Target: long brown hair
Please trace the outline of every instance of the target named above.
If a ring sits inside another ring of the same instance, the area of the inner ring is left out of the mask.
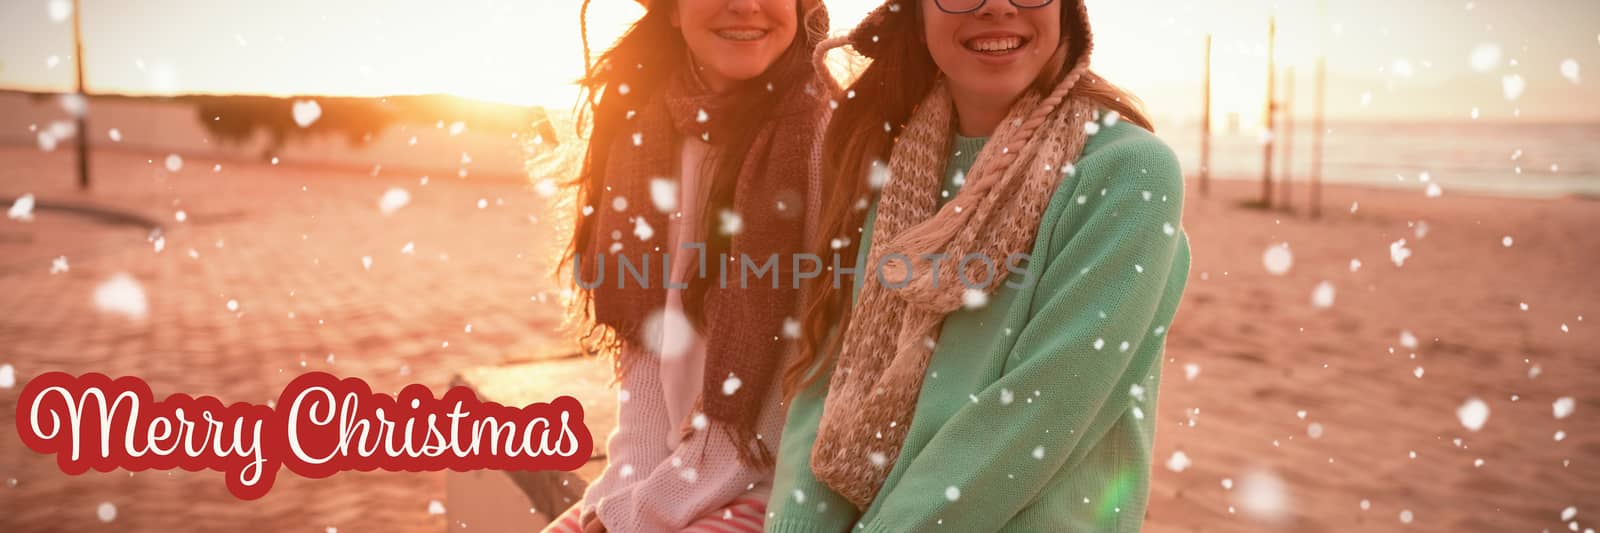
[[[922,30],[919,1],[899,2],[900,11],[889,13],[871,45],[875,58],[849,87],[849,96],[841,101],[826,130],[823,143],[823,172],[827,182],[821,201],[821,214],[815,242],[807,243],[807,250],[817,257],[840,257],[840,265],[854,265],[863,235],[866,207],[874,193],[867,180],[873,165],[887,165],[894,142],[916,107],[932,89],[941,73],[920,37]],[[799,355],[783,373],[784,394],[789,399],[816,380],[838,351],[850,323],[849,286],[835,286],[833,273],[808,279]],[[1118,113],[1123,119],[1153,132],[1137,98],[1088,71],[1070,91]],[[1064,65],[1071,65],[1088,47],[1088,36],[1064,33],[1073,28],[1084,28],[1077,10],[1063,7],[1061,22],[1068,52],[1061,63],[1048,68],[1029,90],[1048,92],[1068,73]],[[830,329],[837,325],[837,331],[829,338]]]
[[[574,234],[561,256],[558,271],[566,270],[574,258],[594,254],[595,217],[582,216],[584,207],[595,208],[606,186],[606,160],[630,116],[644,109],[650,99],[665,89],[668,80],[682,68],[690,68],[688,48],[680,30],[671,24],[670,16],[677,7],[677,0],[653,0],[647,3],[647,11],[612,46],[591,63],[586,21],[590,0],[585,0],[579,13],[586,71],[579,83],[582,89],[575,126],[581,133],[587,120],[593,123],[579,175],[565,185],[575,189]],[[796,0],[798,26],[793,41],[763,75],[734,84],[729,93],[741,96],[723,116],[735,119],[723,141],[712,145],[701,172],[711,179],[710,195],[699,224],[699,235],[705,239],[705,257],[718,257],[729,249],[730,238],[717,231],[718,212],[731,206],[741,164],[763,124],[771,120],[776,99],[813,78],[774,75],[792,69],[785,66],[809,65],[810,53],[828,32],[828,15],[820,0]],[[619,376],[624,369],[617,332],[595,321],[591,293],[573,282],[573,296],[568,303],[568,323],[577,327],[580,348],[587,353],[611,353]],[[684,292],[684,312],[696,329],[703,329],[705,295],[715,279],[698,276],[691,278]],[[772,90],[748,90],[752,86]]]

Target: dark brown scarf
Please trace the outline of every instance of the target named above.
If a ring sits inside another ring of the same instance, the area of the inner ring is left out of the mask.
[[[700,406],[707,418],[720,424],[739,449],[742,462],[753,467],[773,465],[772,451],[760,441],[754,430],[764,401],[780,368],[782,356],[792,340],[783,335],[783,322],[795,314],[799,291],[794,288],[791,254],[801,252],[812,148],[824,109],[824,93],[808,63],[773,73],[775,79],[799,80],[778,91],[762,77],[721,94],[711,93],[686,66],[626,124],[609,151],[600,201],[588,216],[599,216],[588,248],[604,261],[604,282],[592,290],[595,321],[610,328],[622,342],[639,343],[650,336],[644,332],[646,318],[666,306],[664,252],[697,254],[694,249],[668,250],[669,213],[657,209],[651,197],[650,184],[653,179],[675,180],[682,138],[699,137],[713,145],[705,168],[722,156],[718,146],[727,144],[737,98],[751,98],[750,90],[770,104],[757,111],[769,114],[740,164],[731,209],[743,222],[729,243],[725,285],[715,256],[689,271],[712,279],[703,308],[706,360]],[[618,259],[622,254],[637,268],[649,257],[648,288],[641,288],[631,273],[619,280]],[[758,268],[774,255],[778,258],[776,273],[751,274],[741,288],[739,258],[748,257]],[[707,242],[700,220],[678,219],[690,242]],[[600,273],[597,257],[582,257],[582,279],[592,283]],[[705,216],[720,217],[718,211],[729,208],[707,202]],[[740,384],[730,394],[724,393],[731,376]],[[639,218],[650,230],[640,232]]]

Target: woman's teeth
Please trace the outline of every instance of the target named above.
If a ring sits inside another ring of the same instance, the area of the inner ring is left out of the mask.
[[[987,53],[1005,53],[1020,47],[1024,43],[1021,37],[1011,36],[1013,37],[987,38],[978,38],[970,40],[965,43],[966,48],[973,51]]]
[[[760,39],[766,36],[768,32],[765,30],[719,30],[715,32],[721,38],[738,41],[752,41]]]

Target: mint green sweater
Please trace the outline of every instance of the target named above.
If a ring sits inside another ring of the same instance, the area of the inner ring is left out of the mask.
[[[1043,214],[1026,269],[1034,284],[1018,289],[1024,275],[1015,272],[980,308],[955,311],[944,322],[903,448],[873,503],[863,513],[815,478],[808,463],[826,396],[829,375],[823,375],[793,400],[786,423],[765,527],[768,532],[915,531],[1138,531],[1143,521],[1149,488],[1156,403],[1165,335],[1185,287],[1190,261],[1188,241],[1180,223],[1184,183],[1174,153],[1151,133],[1129,122],[1104,126],[1090,138],[1072,174],[1063,179]],[[951,199],[985,139],[957,137],[940,202]],[[876,206],[867,216],[858,264],[865,264]]]

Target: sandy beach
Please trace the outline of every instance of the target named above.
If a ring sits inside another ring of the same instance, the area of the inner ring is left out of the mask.
[[[1147,531],[1565,531],[1562,511],[1572,505],[1582,527],[1600,510],[1600,436],[1596,436],[1600,367],[1597,319],[1600,204],[1593,201],[1508,199],[1458,193],[1329,186],[1322,218],[1238,206],[1256,193],[1256,182],[1217,181],[1208,196],[1190,179],[1185,218],[1194,258],[1187,296],[1168,337]],[[13,365],[17,387],[0,390],[0,425],[12,427],[20,383],[48,370],[141,375],[161,393],[214,394],[227,401],[262,401],[300,371],[327,370],[392,389],[418,381],[440,390],[460,368],[493,364],[553,341],[557,310],[539,257],[551,242],[535,192],[526,182],[446,178],[423,186],[415,175],[237,161],[189,157],[180,173],[162,169],[163,152],[104,151],[93,162],[103,181],[87,196],[71,188],[70,151],[0,146],[0,197],[34,193],[43,203],[90,203],[172,222],[175,210],[188,210],[188,223],[166,222],[164,251],[155,250],[147,232],[41,208],[34,221],[0,220],[5,267],[0,287],[0,363]],[[15,437],[0,439],[0,530],[170,529],[251,521],[268,529],[435,531],[461,527],[432,512],[443,497],[443,473],[351,473],[310,481],[285,472],[271,494],[250,503],[233,500],[215,472],[62,475],[50,458],[25,450]],[[141,322],[110,315],[92,302],[96,288],[115,272],[131,272],[150,299]],[[391,217],[378,212],[378,199],[395,187],[409,189],[413,200]],[[1465,427],[1457,411],[1477,397],[1489,413],[1477,432]],[[1279,274],[1268,271],[1263,255],[1286,242],[1292,262]],[[1316,307],[1313,294],[1324,280],[1332,287],[1331,305]],[[1553,406],[1562,396],[1574,399],[1572,413],[1557,420]],[[1397,267],[1390,247],[1403,238],[1410,255]],[[70,255],[71,271],[51,275],[51,259]],[[115,522],[96,519],[101,503],[117,505]]]
[[[1304,183],[1298,183],[1299,214],[1240,209],[1239,202],[1258,195],[1258,182],[1219,182],[1206,198],[1190,180],[1184,225],[1192,240],[1193,268],[1185,301],[1172,328],[1160,393],[1156,461],[1148,524],[1149,531],[1554,531],[1568,528],[1561,511],[1576,505],[1580,525],[1600,499],[1600,438],[1594,431],[1600,392],[1593,384],[1600,371],[1595,323],[1600,284],[1592,270],[1600,257],[1600,203],[1574,199],[1544,200],[1494,198],[1446,191],[1430,199],[1419,185],[1414,191],[1328,186],[1321,220],[1305,216]],[[1481,399],[1489,413],[1478,432],[1467,429],[1456,413],[1471,398]],[[1263,264],[1267,248],[1286,242],[1293,265],[1279,276]],[[1313,305],[1313,293],[1324,280],[1333,286],[1332,305],[1322,309]],[[1577,407],[1565,419],[1555,419],[1553,403],[1570,396]],[[1390,246],[1403,238],[1410,255],[1397,267]],[[1168,466],[1174,453],[1181,451],[1191,464],[1180,472]]]

